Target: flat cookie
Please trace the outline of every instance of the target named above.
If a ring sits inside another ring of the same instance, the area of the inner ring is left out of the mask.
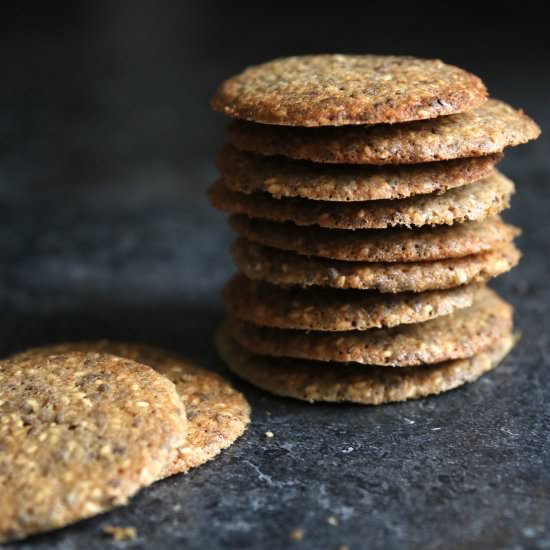
[[[0,511],[0,542],[19,539],[32,534],[57,528],[123,504],[139,489],[157,480],[161,472],[174,457],[176,448],[184,444],[187,431],[185,410],[173,384],[150,368],[130,360],[105,354],[91,353],[69,353],[58,355],[27,355],[0,362],[0,490],[2,495]]]
[[[488,251],[501,246],[512,241],[521,232],[516,227],[506,224],[498,217],[448,226],[424,227],[412,230],[404,228],[380,230],[360,229],[355,231],[319,228],[314,226],[300,227],[290,222],[280,223],[250,218],[234,214],[230,219],[230,225],[239,235],[254,243],[304,255],[347,261],[384,262],[414,262],[440,260],[461,257]]]
[[[233,337],[237,343],[249,351],[257,354],[281,357],[290,357],[337,363],[346,362],[397,367],[406,367],[437,363],[448,360],[470,357],[490,347],[512,330],[512,308],[489,289],[485,288],[480,291],[477,299],[471,307],[455,311],[451,314],[421,323],[361,331],[353,331],[333,333],[286,330],[262,327],[232,318],[227,321]]]
[[[286,289],[258,281],[248,279],[242,275],[236,275],[224,288],[224,300],[227,311],[234,317],[257,325],[283,329],[326,331],[368,330],[368,329],[424,322],[472,305],[480,286],[473,284],[447,290],[383,295],[375,291],[330,289],[317,287],[306,289],[295,287]]]
[[[208,370],[198,367],[176,354],[153,346],[131,343],[105,341],[68,343],[26,351],[23,355],[61,353],[69,351],[104,352],[147,364],[174,383],[178,394],[185,405],[188,421],[188,434],[184,445],[177,449],[177,455],[165,467],[159,477],[165,477],[179,473],[183,473],[210,460],[230,445],[243,434],[250,421],[250,407],[243,395],[232,388],[229,383],[220,376]]]
[[[375,289],[382,293],[417,292],[436,289],[445,289],[475,282],[482,282],[508,271],[518,263],[520,256],[519,250],[511,243],[489,252],[458,258],[428,262],[408,263],[390,263],[350,262],[307,257],[254,244],[239,238],[232,247],[232,254],[238,268],[250,279],[260,280],[281,286],[323,286],[335,288]]]
[[[234,118],[249,120],[261,123],[295,126],[336,126],[354,124],[392,123],[432,118],[468,110],[482,104],[488,93],[479,78],[457,67],[445,64],[439,60],[377,55],[308,55],[277,59],[248,69],[222,83],[210,102],[214,109]]]
[[[217,349],[231,370],[243,379],[265,390],[280,396],[294,398],[311,402],[350,402],[368,405],[377,405],[414,399],[448,391],[475,380],[498,365],[514,346],[516,339],[512,334],[507,334],[487,350],[470,358],[449,361],[440,364],[406,368],[392,368],[368,366],[339,366],[335,368],[329,364],[306,360],[268,357],[252,354],[241,347],[231,338],[228,329],[224,325],[216,335]]]
[[[398,226],[406,227],[460,223],[479,220],[496,215],[509,206],[510,197],[515,190],[513,182],[496,171],[494,174],[480,181],[439,194],[422,195],[403,200],[384,200],[350,203],[340,203],[317,201],[302,199],[276,199],[265,193],[256,193],[248,195],[231,191],[220,181],[210,188],[209,193],[210,204],[224,212],[246,215],[253,218],[261,218],[276,222],[290,222],[300,226],[318,225],[330,229],[379,229]]]
[[[226,136],[231,143],[240,149],[265,155],[280,155],[291,158],[308,160],[321,163],[364,164],[382,165],[387,164],[410,164],[486,155],[502,152],[504,148],[521,144],[539,136],[541,130],[529,117],[498,100],[490,99],[480,107],[471,111],[430,120],[414,122],[398,125],[359,126],[336,128],[291,128],[235,121],[226,128]]]
[[[343,202],[348,201],[365,201],[389,199],[401,199],[424,194],[439,193],[474,182],[489,176],[502,155],[491,155],[406,166],[381,166],[322,164],[276,157],[263,156],[239,150],[231,145],[226,145],[218,156],[216,164],[226,187],[233,191],[248,194],[258,192],[266,192],[276,198],[295,197],[314,200]]]

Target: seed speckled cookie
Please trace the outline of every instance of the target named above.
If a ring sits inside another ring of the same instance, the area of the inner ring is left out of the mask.
[[[480,220],[497,214],[509,206],[510,198],[515,189],[513,183],[500,173],[496,172],[483,180],[438,194],[421,195],[401,200],[383,200],[349,203],[340,203],[308,200],[296,198],[276,199],[265,193],[256,193],[249,195],[230,191],[221,180],[209,189],[210,203],[215,207],[228,213],[245,215],[277,222],[290,222],[302,226],[316,225],[331,229],[379,229],[398,226],[416,226],[460,223],[468,221]]]
[[[499,154],[413,165],[395,166],[380,166],[325,164],[247,153],[227,144],[218,156],[216,165],[227,188],[233,191],[248,194],[264,191],[276,198],[295,197],[314,200],[342,202],[347,201],[364,201],[388,199],[401,199],[429,193],[441,193],[453,188],[477,181],[490,175],[495,165],[502,158]]]
[[[333,289],[317,287],[306,289],[296,287],[285,289],[270,284],[248,279],[242,275],[236,275],[224,288],[224,300],[227,311],[234,317],[257,325],[283,329],[326,331],[345,331],[397,326],[403,324],[418,323],[449,314],[458,309],[471,306],[479,289],[478,284],[467,285],[447,290],[428,291],[421,293],[403,293],[392,295],[382,295],[375,291]]]
[[[445,64],[440,60],[378,55],[333,55],[325,54],[282,58],[249,68],[222,83],[211,102],[213,108],[231,117],[269,124],[296,126],[311,126],[389,123],[431,118],[463,111],[480,105],[486,99],[487,91],[479,78],[459,68]]]
[[[76,352],[58,355],[26,355],[5,360],[0,363],[0,494],[0,542],[18,539],[32,534],[57,528],[123,504],[139,489],[155,481],[174,456],[177,448],[184,444],[187,432],[185,410],[173,384],[150,368],[130,360],[106,354]]]
[[[177,392],[185,406],[188,420],[188,432],[185,444],[178,448],[175,456],[163,469],[160,478],[185,472],[210,460],[230,445],[243,434],[250,421],[250,407],[244,396],[219,375],[195,365],[178,355],[160,348],[143,344],[106,341],[92,342],[74,342],[30,350],[20,355],[63,353],[69,351],[101,352],[108,353],[133,360],[151,367],[174,383]]]
[[[235,340],[239,345],[256,354],[337,362],[354,362],[363,364],[405,367],[437,363],[448,360],[470,357],[490,347],[512,330],[512,307],[487,288],[483,288],[471,307],[455,311],[451,314],[421,323],[361,331],[350,331],[337,333],[289,330],[261,327],[230,317],[227,323]]]
[[[513,240],[521,232],[516,227],[506,224],[498,217],[448,226],[424,227],[412,230],[404,228],[380,230],[360,229],[355,231],[319,228],[314,226],[300,227],[290,222],[280,223],[250,218],[240,215],[233,215],[230,219],[230,225],[239,235],[255,243],[308,256],[313,256],[345,261],[390,262],[412,262],[429,261],[460,257],[484,252],[501,246]]]
[[[520,256],[519,250],[511,243],[489,252],[458,258],[428,262],[408,263],[390,263],[350,262],[307,257],[254,244],[243,239],[237,239],[232,248],[232,254],[238,268],[249,278],[268,282],[281,286],[289,286],[298,285],[304,287],[315,285],[337,288],[375,289],[384,293],[411,292],[422,292],[428,290],[450,288],[474,282],[482,282],[508,271],[518,263]]]
[[[517,339],[511,334],[507,334],[487,350],[470,358],[453,360],[439,364],[405,368],[392,368],[368,366],[335,366],[324,363],[297,359],[268,357],[252,354],[241,347],[231,337],[226,325],[216,335],[217,349],[231,370],[243,379],[265,390],[278,395],[312,402],[350,402],[369,405],[376,405],[413,399],[448,391],[475,380],[498,365],[512,348]]]
[[[490,98],[481,107],[455,115],[397,125],[358,126],[335,128],[291,128],[235,121],[226,128],[226,135],[230,142],[240,149],[265,155],[280,155],[295,159],[302,159],[322,163],[367,164],[381,165],[388,164],[412,164],[492,154],[502,152],[504,148],[521,144],[539,136],[541,130],[528,116],[504,103]]]

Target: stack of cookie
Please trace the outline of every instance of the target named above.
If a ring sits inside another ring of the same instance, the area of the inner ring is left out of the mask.
[[[500,101],[487,98],[486,88],[476,76],[438,61],[403,57],[320,55],[281,59],[251,68],[221,84],[211,105],[236,120],[227,127],[228,144],[218,157],[219,181],[208,191],[212,205],[231,214],[230,224],[239,236],[232,249],[240,273],[224,289],[227,318],[217,337],[218,349],[232,370],[243,378],[273,393],[313,401],[347,401],[376,404],[435,394],[473,380],[497,365],[513,346],[512,307],[485,286],[486,281],[514,267],[521,255],[512,242],[520,231],[499,218],[514,191],[514,184],[495,168],[505,148],[536,138],[540,131],[530,118]]]

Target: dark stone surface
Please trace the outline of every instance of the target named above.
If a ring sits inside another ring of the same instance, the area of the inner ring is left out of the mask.
[[[250,59],[232,57],[223,67],[219,48],[212,65],[182,53],[194,37],[178,37],[179,58],[160,64],[161,52],[170,52],[170,32],[155,40],[142,33],[139,64],[133,47],[136,35],[119,29],[125,14],[112,7],[113,14],[87,7],[70,24],[4,35],[3,87],[0,93],[0,351],[4,354],[35,345],[69,339],[108,337],[156,343],[177,350],[210,368],[224,370],[212,347],[212,333],[222,316],[219,289],[232,270],[227,248],[231,238],[222,217],[208,207],[204,191],[215,176],[211,160],[221,141],[223,120],[209,113],[205,102],[215,82]],[[27,549],[134,548],[246,548],[355,549],[550,548],[550,346],[549,155],[547,136],[510,153],[501,168],[517,182],[518,191],[507,218],[525,229],[519,242],[525,254],[521,266],[492,285],[516,306],[516,323],[524,337],[499,369],[469,386],[433,399],[379,407],[313,405],[272,397],[234,380],[251,401],[254,421],[245,436],[213,462],[144,490],[125,508],[13,546]],[[526,108],[543,126],[549,127],[549,75],[524,63],[494,57],[485,52],[486,68],[480,71],[494,94]],[[103,525],[135,526],[140,537],[132,543],[111,543],[101,535]],[[290,541],[290,532],[302,529],[302,541]],[[331,515],[339,521],[336,527],[326,521]],[[90,28],[103,31],[93,37]]]

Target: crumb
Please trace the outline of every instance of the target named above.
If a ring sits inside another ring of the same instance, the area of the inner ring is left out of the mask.
[[[520,295],[527,295],[530,289],[530,286],[528,282],[524,280],[519,280],[514,283],[513,284],[513,288],[516,293]]]
[[[265,436],[268,438],[272,438],[274,437],[274,433],[270,431],[266,431],[268,432],[265,432]]]
[[[329,516],[327,519],[327,523],[331,525],[332,526],[338,526],[339,523],[336,517],[332,516]]]
[[[290,537],[292,540],[299,541],[303,539],[304,534],[302,530],[296,529],[290,533]]]
[[[108,525],[103,528],[103,533],[111,538],[115,541],[135,540],[137,537],[137,530],[133,527],[124,527]]]
[[[343,545],[339,547],[338,550],[349,550],[349,547],[345,545]]]
[[[173,507],[173,511],[177,512],[181,510],[181,504],[175,504]]]

